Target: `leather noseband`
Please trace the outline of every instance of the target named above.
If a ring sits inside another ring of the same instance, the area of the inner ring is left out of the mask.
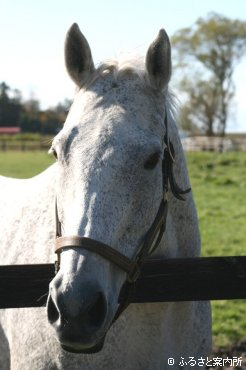
[[[59,257],[63,249],[68,248],[82,248],[98,254],[102,257],[114,264],[127,273],[127,280],[132,283],[136,281],[140,273],[140,268],[143,262],[150,253],[150,248],[152,253],[157,247],[165,230],[167,211],[167,201],[162,200],[158,212],[154,221],[145,238],[144,242],[136,254],[133,259],[131,259],[109,246],[99,241],[87,237],[73,236],[60,236],[58,233],[55,243],[55,251],[58,255],[58,264],[57,268],[59,269],[60,264]],[[57,223],[61,222],[57,218]],[[156,238],[155,246],[153,243]]]

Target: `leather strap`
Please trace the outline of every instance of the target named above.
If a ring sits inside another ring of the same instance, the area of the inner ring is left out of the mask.
[[[159,245],[166,227],[166,221],[167,215],[168,205],[166,200],[162,200],[160,205],[156,216],[151,226],[144,239],[143,243],[138,250],[133,258],[134,264],[131,270],[128,275],[128,282],[132,283],[136,281],[140,274],[142,265],[148,256],[152,254]]]
[[[62,236],[61,223],[58,216],[57,198],[56,196],[55,203],[55,211],[56,227],[56,238],[60,237]],[[56,253],[56,248],[55,251]]]
[[[121,253],[117,251],[111,247],[101,242],[86,237],[74,236],[63,236],[65,237],[60,237],[55,240],[55,253],[61,253],[63,249],[68,247],[75,248],[80,248],[85,249],[98,254],[104,258],[115,264],[124,271],[128,273],[131,271],[132,265],[132,261]]]
[[[140,274],[140,270],[143,263],[147,256],[152,253],[158,246],[165,229],[167,210],[167,201],[162,201],[154,221],[145,238],[143,243],[134,257],[131,259],[109,246],[99,241],[90,238],[77,236],[60,236],[55,239],[55,251],[58,255],[58,270],[60,265],[59,257],[60,253],[66,248],[78,248],[85,249],[98,254],[107,260],[113,263],[127,273],[127,280],[132,283],[136,281]],[[56,230],[61,229],[59,225]],[[156,242],[154,242],[156,238]]]

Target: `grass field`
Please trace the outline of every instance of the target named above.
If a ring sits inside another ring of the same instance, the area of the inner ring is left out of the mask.
[[[188,154],[187,158],[192,186],[198,210],[202,242],[202,252],[203,256],[245,255],[246,239],[246,153],[203,153]],[[213,311],[213,326],[214,344],[221,346],[241,340],[246,340],[246,300],[235,300],[231,301],[215,301],[212,303]]]
[[[245,255],[246,237],[246,228],[245,224],[246,216],[246,153],[225,153],[221,154],[200,152],[187,155],[187,159],[193,191],[197,205],[199,217],[202,240],[202,256]],[[213,327],[214,345],[221,346],[241,340],[246,340],[246,300],[235,300],[233,301],[215,301],[212,303],[213,307]],[[10,176],[23,178],[35,175],[44,169],[54,161],[53,157],[43,152],[26,152],[22,153],[7,152],[0,155],[0,174]]]
[[[0,153],[0,175],[9,176],[9,177],[26,178],[36,175],[42,171],[54,162],[54,157],[46,152],[42,151],[25,152],[21,151],[7,151]]]

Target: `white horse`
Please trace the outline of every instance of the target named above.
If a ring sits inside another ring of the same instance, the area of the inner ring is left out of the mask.
[[[75,23],[68,32],[65,47],[65,58],[68,72],[78,87],[74,101],[62,130],[54,139],[51,150],[57,158],[57,162],[41,174],[31,179],[21,180],[0,177],[0,187],[1,221],[0,226],[1,264],[24,264],[49,263],[54,261],[55,219],[55,202],[57,198],[57,211],[63,237],[75,235],[92,239],[110,246],[116,251],[131,259],[144,240],[147,232],[153,223],[163,196],[163,183],[162,164],[170,150],[164,150],[170,145],[175,158],[173,167],[174,177],[181,188],[188,188],[189,183],[185,160],[174,119],[173,99],[167,88],[171,73],[171,53],[169,40],[164,30],[160,31],[157,38],[149,47],[145,62],[141,64],[135,61],[103,63],[97,70],[94,66],[89,45]],[[192,362],[188,363],[190,357],[197,361],[207,356],[211,346],[211,321],[210,306],[208,302],[158,303],[130,304],[114,323],[114,318],[119,306],[118,298],[127,275],[123,269],[102,256],[85,248],[68,246],[60,251],[60,269],[51,283],[47,308],[1,310],[0,368],[16,370],[78,369],[83,370],[125,370],[190,369]],[[166,196],[169,205],[165,231],[160,244],[150,258],[198,257],[200,253],[200,241],[196,211],[191,192],[184,195],[185,201],[178,200],[169,189]]]

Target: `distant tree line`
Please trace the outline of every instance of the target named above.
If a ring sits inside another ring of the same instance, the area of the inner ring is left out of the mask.
[[[0,127],[12,127],[10,126],[20,127],[21,131],[25,133],[26,132],[55,135],[61,128],[66,118],[67,112],[71,103],[68,99],[61,103],[57,104],[54,108],[50,108],[45,110],[41,110],[39,101],[37,99],[33,98],[24,101],[19,90],[10,88],[5,82],[0,82]]]

